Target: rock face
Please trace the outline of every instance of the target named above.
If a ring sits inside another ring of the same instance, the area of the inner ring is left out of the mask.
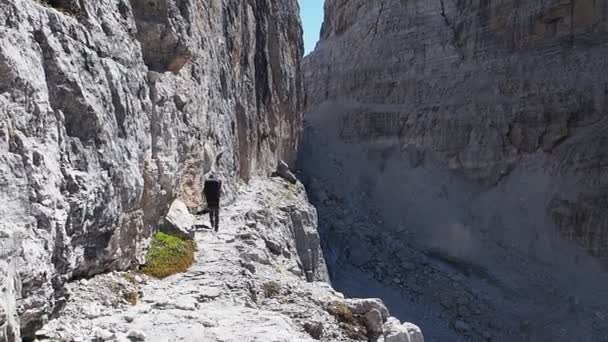
[[[341,290],[359,287],[347,279],[353,275],[344,271],[350,265],[424,305],[404,309],[403,316],[422,316],[421,306],[443,317],[420,322],[423,329],[455,341],[454,330],[464,339],[485,340],[487,334],[507,340],[601,340],[606,325],[595,314],[607,283],[605,266],[608,255],[607,164],[608,61],[607,56],[608,8],[602,1],[524,1],[328,0],[320,44],[303,62],[307,95],[306,133],[300,163],[314,203],[319,207],[321,234],[334,283]],[[556,295],[575,298],[577,310],[567,312],[566,303],[553,300]],[[541,323],[536,319],[539,312],[555,315]],[[458,320],[468,325],[468,332],[453,328]],[[447,319],[452,328],[441,333]],[[568,329],[554,321],[567,322]],[[555,333],[562,328],[571,332]]]
[[[5,0],[0,5],[0,283],[3,289],[0,302],[0,340],[14,341],[33,332],[66,300],[62,285],[68,279],[115,269],[124,269],[141,262],[149,236],[174,199],[179,198],[191,208],[202,207],[201,188],[202,176],[213,167],[226,181],[228,199],[234,195],[238,180],[273,171],[279,159],[293,160],[301,127],[302,91],[299,68],[302,53],[301,32],[297,1],[237,0],[111,0],[89,1],[59,0]]]

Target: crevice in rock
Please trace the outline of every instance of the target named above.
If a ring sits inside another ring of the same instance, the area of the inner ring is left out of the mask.
[[[143,57],[145,63],[151,71],[162,73],[169,71],[177,74],[193,57],[187,42],[187,35],[184,27],[178,25],[186,25],[178,19],[184,20],[184,18],[175,18],[175,20],[170,20],[172,15],[176,15],[173,10],[174,1],[166,0],[130,0],[131,6],[135,20],[138,29],[137,38],[141,44]],[[188,1],[182,1],[178,12],[187,13],[186,8],[191,5]]]
[[[255,71],[256,93],[256,102],[258,115],[270,105],[271,97],[272,96],[270,86],[268,70],[269,65],[267,53],[268,19],[265,14],[269,12],[268,0],[255,0],[254,15],[256,19],[256,32],[255,30],[256,47],[254,59]]]
[[[126,116],[129,111],[123,104],[120,96],[119,91],[111,75],[111,71],[109,70],[107,66],[104,66],[105,75],[108,83],[112,99],[112,104],[114,116],[117,124],[118,130],[118,134],[120,138],[126,138],[125,120]]]
[[[440,14],[444,20],[445,24],[449,27],[452,28],[451,24],[447,16],[445,11],[445,7],[444,0],[440,0],[441,8],[441,12]]]
[[[368,36],[373,30],[373,34],[374,38],[377,34],[378,30],[378,28],[385,6],[385,1],[383,0],[380,3],[380,7],[376,18],[375,23],[370,29],[368,32]]]
[[[72,15],[77,16],[81,14],[81,9],[84,7],[81,7],[81,2],[78,0],[40,0],[42,3],[54,8],[63,13]]]
[[[248,180],[250,176],[250,164],[249,160],[250,148],[250,141],[248,133],[250,129],[249,122],[243,105],[237,102],[235,105],[236,123],[237,131],[238,149],[239,171],[239,175],[241,179]]]

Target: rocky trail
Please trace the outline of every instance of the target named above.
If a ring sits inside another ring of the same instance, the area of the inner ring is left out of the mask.
[[[53,320],[37,333],[40,341],[248,341],[342,341],[367,340],[365,326],[371,327],[370,323],[342,317],[339,308],[345,308],[352,315],[370,316],[369,312],[382,314],[374,329],[378,329],[388,317],[388,311],[379,300],[347,300],[322,280],[327,275],[322,257],[316,259],[316,264],[308,266],[298,254],[305,245],[307,253],[319,253],[316,229],[316,211],[307,203],[302,185],[289,184],[277,179],[253,181],[241,190],[237,200],[221,213],[220,231],[216,233],[206,229],[196,231],[195,238],[199,249],[195,263],[187,272],[161,280],[152,279],[139,274],[115,272],[68,284],[70,299],[58,318]],[[386,330],[406,328],[390,317]],[[304,272],[317,281],[307,282]],[[199,218],[201,224],[208,225],[207,218]],[[413,327],[415,336],[423,336]]]

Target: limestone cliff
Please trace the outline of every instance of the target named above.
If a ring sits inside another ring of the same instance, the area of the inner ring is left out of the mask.
[[[606,326],[595,316],[606,282],[605,260],[608,256],[608,209],[606,200],[608,153],[608,59],[608,4],[604,1],[582,0],[517,1],[395,0],[326,0],[321,41],[303,63],[307,93],[306,135],[300,163],[320,213],[322,235],[334,274],[351,277],[343,271],[348,263],[425,304],[432,312],[421,328],[439,335],[444,321],[465,340],[485,340],[487,335],[506,340],[600,341]],[[567,301],[555,300],[556,292],[573,303],[569,310]],[[446,329],[443,340],[459,339]],[[557,333],[556,321],[570,332]],[[335,282],[350,286],[338,275],[334,275]],[[402,315],[412,315],[413,307]]]
[[[297,0],[279,1],[257,0],[110,0],[88,1],[66,0],[5,0],[0,3],[0,221],[0,340],[13,340],[36,331],[65,300],[63,285],[68,279],[88,276],[104,271],[127,268],[140,262],[151,232],[174,198],[180,198],[193,208],[202,207],[200,186],[204,174],[214,167],[228,182],[228,198],[233,197],[239,179],[269,173],[280,159],[293,160],[301,127],[302,87],[299,70],[302,52],[301,31]]]

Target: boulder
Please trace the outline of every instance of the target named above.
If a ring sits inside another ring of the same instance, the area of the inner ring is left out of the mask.
[[[383,332],[383,318],[381,312],[376,309],[372,309],[372,310],[366,313],[365,316],[366,326],[369,334],[375,337],[380,336]]]
[[[293,184],[297,184],[297,179],[293,173],[291,172],[287,163],[281,160],[278,163],[276,171],[273,174],[273,176],[277,176],[282,178]]]
[[[373,310],[377,310],[382,316],[383,322],[387,319],[389,315],[389,311],[384,304],[381,299],[373,298],[375,299],[351,299],[347,300],[347,304],[349,308],[354,314],[359,315],[364,315]]]
[[[424,337],[420,328],[414,324],[407,322],[406,322],[401,325],[408,331],[410,342],[424,342]]]
[[[290,222],[289,227],[294,237],[296,250],[299,260],[302,266],[302,271],[306,276],[308,281],[328,281],[329,277],[322,253],[320,242],[320,237],[316,227],[318,223],[317,214],[315,208],[310,205],[298,206],[294,205],[291,205],[279,208],[288,215]]]
[[[415,325],[411,323],[405,323],[401,324],[399,320],[391,316],[383,326],[383,330],[384,334],[385,342],[424,342],[424,338],[420,328]]]
[[[194,217],[188,210],[186,204],[179,200],[175,200],[172,204],[164,220],[164,224],[162,225],[161,230],[169,234],[188,239],[194,239]]]
[[[401,325],[399,320],[391,316],[383,326],[384,337],[386,342],[409,342],[409,335],[406,329]]]

